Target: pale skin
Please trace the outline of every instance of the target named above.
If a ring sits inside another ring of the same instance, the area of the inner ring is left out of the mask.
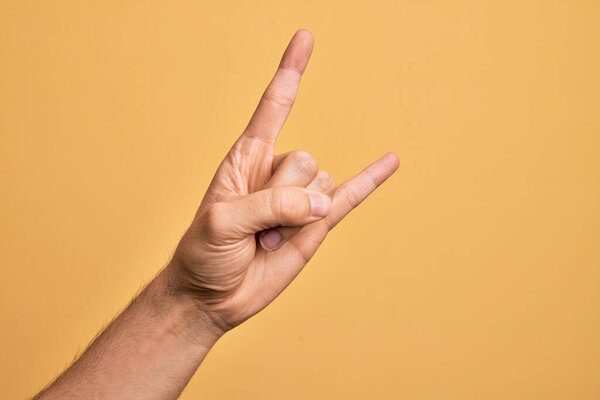
[[[179,243],[171,261],[97,338],[76,362],[35,398],[40,399],[174,399],[178,397],[210,349],[222,335],[262,310],[278,296],[300,272],[322,243],[329,231],[391,175],[398,168],[398,157],[393,153],[388,153],[351,179],[338,186],[330,174],[319,169],[314,158],[308,152],[296,151],[274,155],[274,143],[290,111],[313,47],[313,37],[308,31],[300,30],[293,37],[270,84],[265,91],[248,125],[221,163],[190,226]]]

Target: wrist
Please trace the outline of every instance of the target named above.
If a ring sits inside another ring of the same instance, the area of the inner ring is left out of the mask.
[[[166,307],[173,320],[172,328],[179,335],[186,336],[193,344],[209,349],[227,330],[216,314],[189,292],[183,289],[175,267],[172,261],[161,271],[148,287],[152,298],[159,299],[157,306],[163,311]]]

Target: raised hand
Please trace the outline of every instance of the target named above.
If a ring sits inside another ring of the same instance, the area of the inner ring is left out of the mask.
[[[294,151],[279,155],[273,155],[273,144],[291,109],[303,71],[306,67],[313,45],[311,33],[301,30],[295,34],[284,54],[276,74],[264,93],[246,129],[221,163],[191,224],[181,240],[171,261],[94,341],[78,360],[35,398],[40,399],[144,399],[169,400],[177,398],[210,349],[223,333],[255,314],[269,304],[299,273],[335,225],[396,170],[398,163],[396,155],[390,152],[339,187],[326,171],[319,171],[315,159],[305,151]]]
[[[313,37],[308,31],[300,30],[293,37],[284,54],[274,77],[265,91],[247,127],[221,163],[191,225],[183,237],[170,266],[177,287],[198,300],[222,330],[228,330],[255,314],[269,304],[296,277],[318,248],[332,228],[397,169],[399,160],[395,154],[389,153],[337,188],[335,182],[327,172],[318,170],[316,161],[308,152],[296,151],[274,156],[274,143],[292,107],[302,75],[307,65],[313,46]]]

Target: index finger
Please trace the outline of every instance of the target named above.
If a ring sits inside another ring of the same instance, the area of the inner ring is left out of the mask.
[[[257,107],[243,135],[247,137],[257,138],[265,142],[273,144],[286,119],[290,112],[296,96],[301,77],[308,63],[313,47],[313,37],[311,33],[302,29],[295,33],[283,55],[275,75],[263,94]]]

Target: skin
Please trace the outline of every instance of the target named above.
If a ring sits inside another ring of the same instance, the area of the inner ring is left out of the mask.
[[[399,167],[396,154],[388,153],[351,179],[338,186],[329,173],[319,170],[316,160],[307,152],[297,151],[274,155],[273,145],[290,111],[313,47],[313,37],[308,31],[300,30],[293,37],[270,84],[265,91],[247,127],[221,163],[189,228],[182,238],[171,261],[95,340],[76,362],[35,398],[40,399],[76,398],[97,399],[174,399],[180,394],[210,349],[222,335],[260,311],[276,298],[299,273],[320,246],[329,231],[391,175]]]

